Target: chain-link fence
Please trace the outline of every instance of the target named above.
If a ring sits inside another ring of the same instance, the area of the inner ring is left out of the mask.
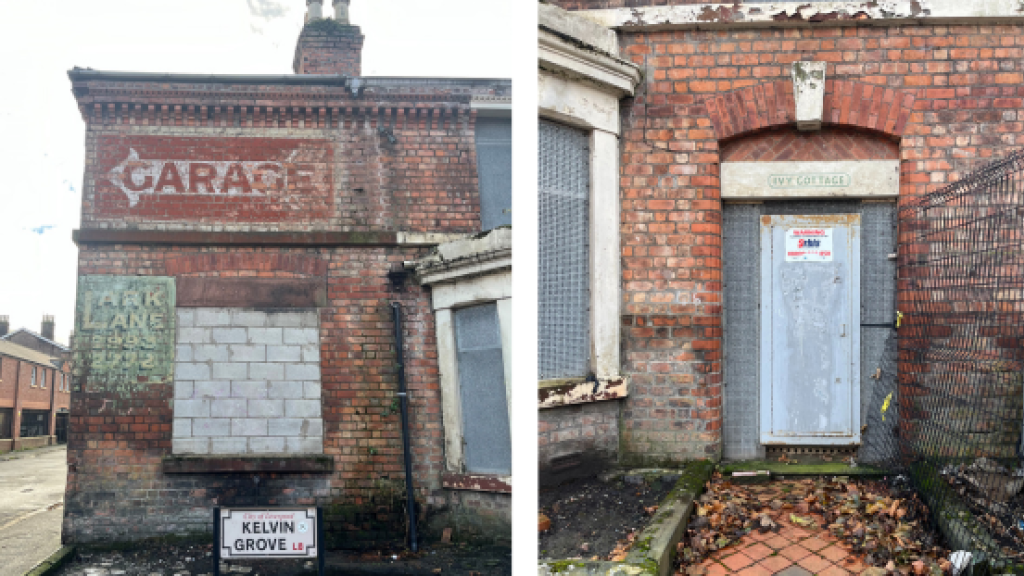
[[[889,357],[883,364],[870,409],[866,444],[892,472],[906,475],[924,496],[953,549],[968,550],[1003,573],[1024,567],[1024,447],[1021,430],[1024,419],[1024,216],[1024,155],[1024,151],[989,165],[942,190],[904,201],[899,211],[898,304],[900,321]]]

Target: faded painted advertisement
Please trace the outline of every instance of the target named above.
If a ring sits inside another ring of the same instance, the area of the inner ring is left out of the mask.
[[[175,328],[175,281],[171,277],[83,276],[79,278],[75,326],[73,383],[77,391],[131,391],[141,389],[152,383],[170,383],[173,379]]]
[[[333,198],[333,147],[329,141],[304,139],[192,138],[138,136],[127,138],[100,137],[101,160],[95,177],[96,215],[105,217],[136,216],[148,220],[197,220],[216,218],[220,221],[280,221],[292,218],[326,217]],[[92,216],[87,209],[86,219]]]
[[[289,179],[296,187],[309,186],[316,171],[308,166],[293,164],[290,160],[297,154],[295,150],[286,162],[238,161],[205,162],[165,159],[142,160],[133,147],[127,157],[107,174],[107,178],[125,194],[131,206],[137,205],[141,196],[159,194],[234,195],[250,195],[263,196],[288,189]]]

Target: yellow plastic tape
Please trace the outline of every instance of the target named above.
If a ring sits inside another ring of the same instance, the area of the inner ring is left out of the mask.
[[[890,393],[886,398],[881,409],[882,419],[883,423],[885,420],[885,415],[891,404],[893,393]]]
[[[896,328],[900,328],[902,320],[904,316],[901,312],[897,311],[896,316]]]

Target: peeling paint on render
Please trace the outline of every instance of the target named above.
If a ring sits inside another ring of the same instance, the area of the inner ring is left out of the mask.
[[[1024,17],[1024,3],[1020,0],[977,0],[970,2],[955,0],[863,0],[865,1],[805,2],[781,2],[750,4],[737,1],[731,4],[703,4],[584,10],[577,12],[609,28],[634,29],[662,29],[748,26],[755,27],[775,26],[780,24],[807,25],[826,22],[854,25],[870,23],[895,25],[902,22],[935,19],[959,22],[978,19],[1016,18]]]
[[[541,384],[539,391],[539,409],[561,406],[624,398],[628,396],[628,379],[624,378],[605,380],[591,380],[551,381]]]
[[[443,487],[451,489],[496,492],[511,493],[511,487],[507,477],[500,476],[465,474],[457,474],[445,473],[442,479]]]

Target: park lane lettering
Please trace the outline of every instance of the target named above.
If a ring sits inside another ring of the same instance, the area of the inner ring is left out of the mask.
[[[72,372],[80,385],[85,377],[92,386],[123,390],[140,388],[154,382],[166,382],[173,372],[172,360],[175,317],[174,310],[175,297],[173,279],[166,278],[85,276],[80,278],[75,333],[75,364]]]
[[[108,291],[97,293],[86,291],[83,313],[84,329],[89,330],[124,329],[139,329],[162,330],[166,327],[165,294],[159,291],[126,291],[122,293],[115,291]],[[159,311],[147,310],[147,308],[154,308]],[[109,309],[112,313],[104,314]]]
[[[135,149],[131,148],[128,156],[107,174],[107,178],[128,197],[130,206],[134,207],[142,196],[149,196],[173,194],[182,195],[243,196],[266,196],[292,189],[305,190],[312,187],[315,171],[311,165],[292,161],[299,151],[293,151],[287,160],[282,162],[241,160],[235,161],[203,161],[164,159],[141,159]]]

